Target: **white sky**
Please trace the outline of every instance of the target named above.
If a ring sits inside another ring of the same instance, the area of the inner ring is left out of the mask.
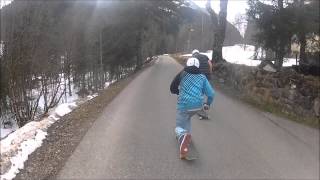
[[[0,8],[1,8],[6,5],[10,3],[12,0],[0,0]]]
[[[237,14],[242,13],[240,14],[245,14],[246,10],[244,10],[248,7],[247,4],[247,0],[229,0],[228,3],[228,11],[227,18],[229,22],[233,23],[235,18]],[[220,0],[211,0],[212,2],[212,6],[216,13],[219,13],[220,5]],[[207,0],[193,0],[197,5],[204,8]],[[0,8],[1,8],[5,5],[9,4],[12,0],[0,0]]]
[[[228,3],[227,16],[227,20],[232,23],[233,23],[237,14],[245,14],[246,12],[246,8],[248,8],[247,1],[248,0],[229,0]],[[211,5],[214,10],[218,15],[220,8],[220,0],[211,0],[212,4]],[[205,3],[206,5],[207,0],[193,0],[197,5],[203,8],[205,8]]]
[[[234,23],[235,21],[235,17],[239,14],[245,14],[246,12],[246,8],[248,8],[247,1],[248,0],[228,0],[228,6],[227,19],[230,23]],[[220,0],[211,0],[213,9],[217,14],[219,13],[220,5]],[[207,0],[193,0],[197,5],[203,8],[205,8],[205,3],[206,5]],[[0,0],[0,8],[1,8],[5,5],[9,4],[12,0]],[[243,29],[239,31],[244,31]]]

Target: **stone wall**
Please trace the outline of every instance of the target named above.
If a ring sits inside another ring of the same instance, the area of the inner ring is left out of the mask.
[[[257,67],[253,67],[242,65],[227,63],[228,62],[215,65],[213,73],[213,79],[218,83],[231,88],[238,92],[243,96],[259,104],[264,104],[273,105],[283,113],[296,116],[304,119],[307,118],[316,119],[317,122],[310,123],[319,125],[320,117],[320,76],[308,76],[298,73],[292,68],[285,68],[279,72],[270,72],[262,70]],[[180,64],[184,65],[187,59],[179,54],[170,55],[177,60]]]
[[[243,98],[258,105],[264,109],[273,112],[285,114],[290,118],[317,128],[320,128],[320,76],[315,76],[305,75],[298,73],[292,68],[285,68],[279,72],[270,72],[260,69],[257,67],[251,67],[243,65],[233,64],[225,62],[214,66],[213,79],[215,87],[219,87],[220,89],[228,91],[232,90],[232,93],[240,95]],[[174,58],[181,64],[184,65],[188,57],[184,57],[179,54],[175,54],[170,56]]]
[[[301,117],[320,118],[320,78],[313,76],[306,76],[298,73],[291,68],[287,68],[280,72],[269,72],[261,70],[256,67],[249,67],[244,65],[240,65],[227,63],[223,63],[215,66],[214,73],[214,77],[221,83],[231,86],[238,91],[257,102],[262,102],[276,105],[281,108],[281,111],[289,114],[293,114]]]

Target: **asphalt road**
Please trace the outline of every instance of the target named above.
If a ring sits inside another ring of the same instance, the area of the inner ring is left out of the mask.
[[[147,69],[134,80],[107,106],[101,116],[92,126],[58,175],[58,179],[170,179],[256,179],[260,178],[269,179],[319,179],[319,131],[260,111],[231,98],[217,91],[214,106],[210,110],[211,120],[200,120],[194,117],[192,121],[192,135],[193,141],[200,155],[199,159],[194,161],[185,161],[179,159],[176,141],[174,136],[176,96],[170,94],[169,89],[170,81],[183,67],[167,56],[161,56],[154,66]]]

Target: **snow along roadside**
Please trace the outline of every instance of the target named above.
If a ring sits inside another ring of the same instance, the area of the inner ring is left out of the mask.
[[[236,44],[238,45],[230,46],[224,46],[223,49],[223,57],[227,62],[237,64],[242,64],[248,66],[258,66],[261,62],[261,60],[255,60],[253,59],[254,55],[254,46],[250,45],[246,45],[246,47],[244,50],[244,44]],[[292,58],[284,58],[283,67],[289,66],[296,65],[296,59]],[[201,52],[201,54],[206,55],[210,60],[212,56],[212,50],[210,50],[206,52]],[[193,55],[191,54],[184,54],[182,56],[186,57],[190,57]],[[258,54],[258,56],[261,56],[261,50]]]
[[[1,158],[0,162],[1,168],[1,173],[0,180],[11,180],[19,173],[19,169],[24,169],[24,163],[28,158],[29,155],[42,145],[43,140],[47,137],[47,131],[50,126],[57,121],[63,116],[69,113],[79,105],[99,95],[94,93],[94,95],[90,95],[82,101],[61,104],[52,111],[49,116],[45,118],[40,121],[32,121],[28,123],[14,132],[8,135],[7,137],[0,141],[0,152]]]

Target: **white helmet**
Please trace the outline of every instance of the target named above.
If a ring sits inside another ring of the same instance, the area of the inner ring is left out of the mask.
[[[197,66],[195,67],[199,68],[200,64],[198,59],[196,58],[189,58],[187,61],[186,65],[189,66]]]
[[[194,55],[196,53],[200,53],[199,50],[195,49],[192,51],[192,55]]]

